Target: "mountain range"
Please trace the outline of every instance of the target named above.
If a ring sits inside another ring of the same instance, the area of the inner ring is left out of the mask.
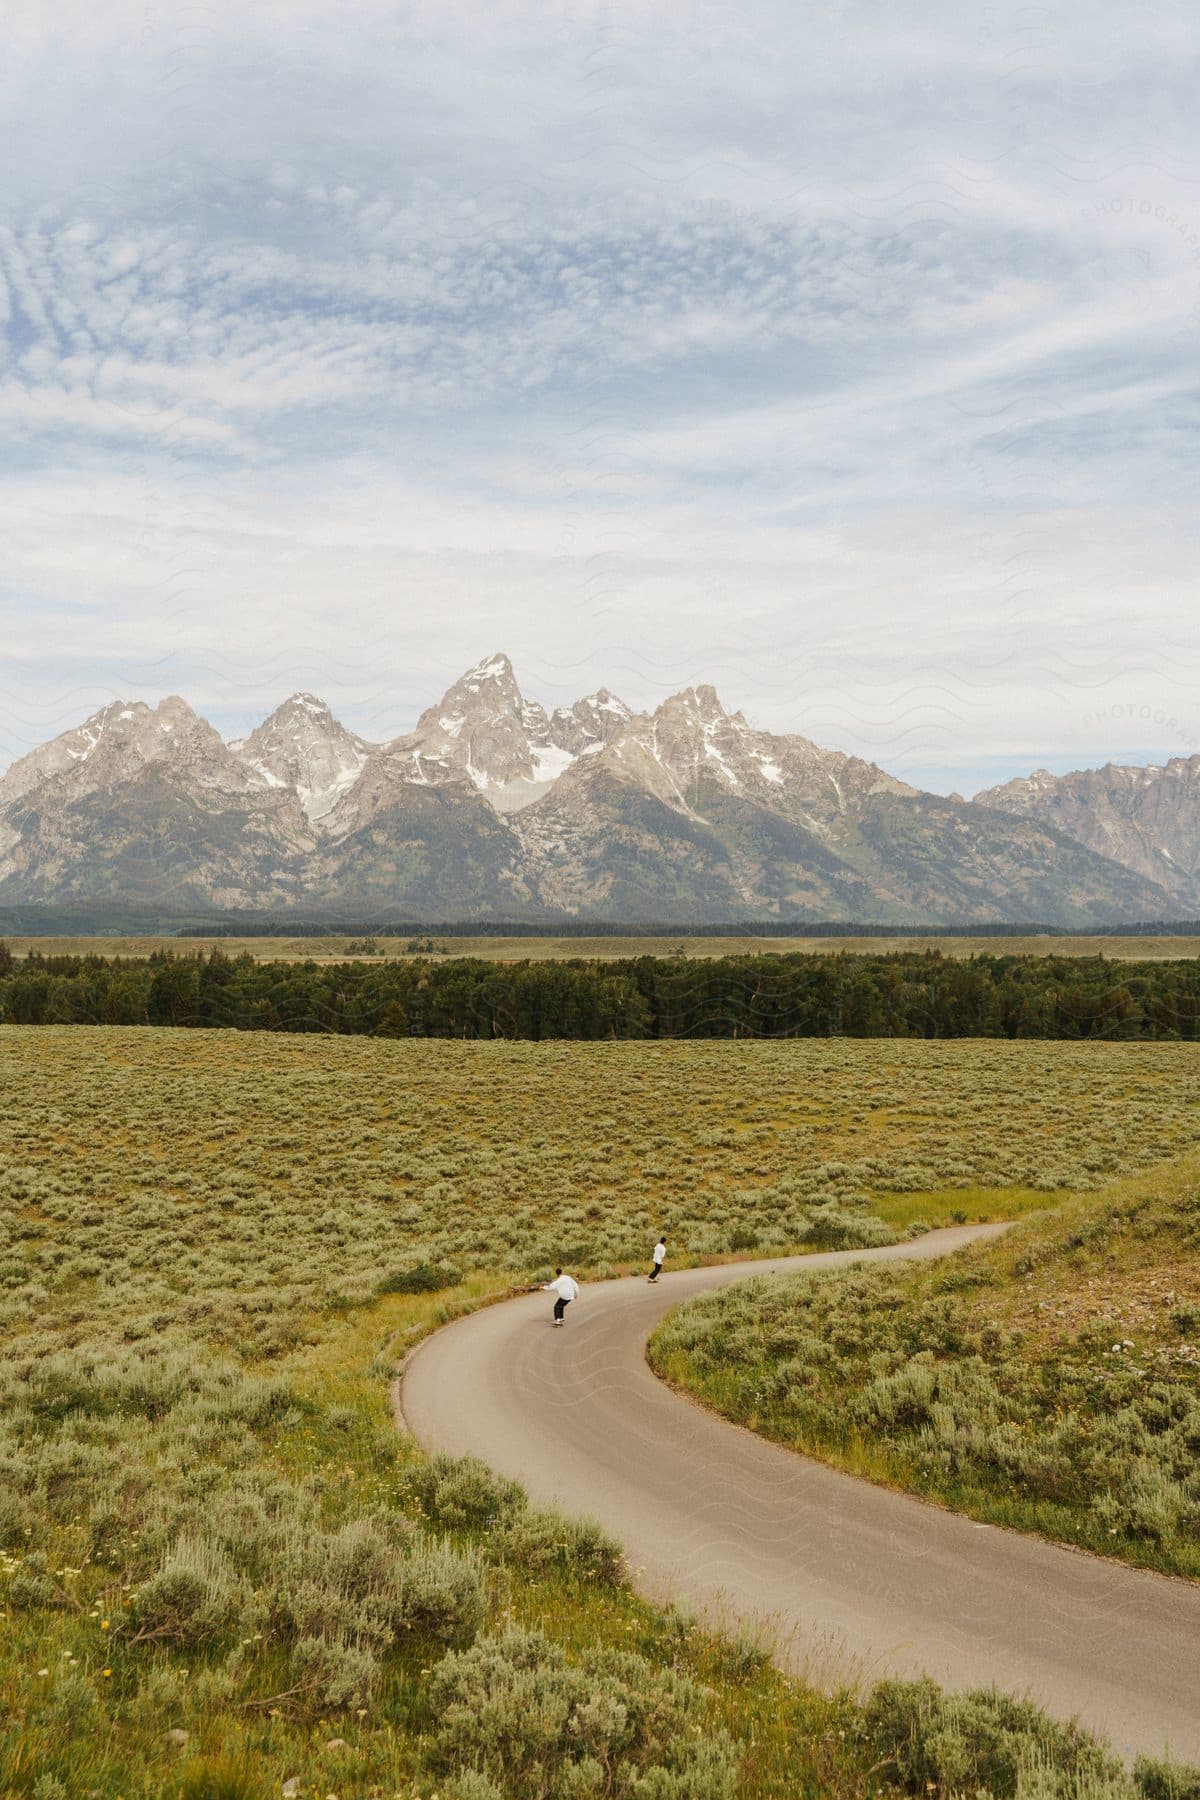
[[[1056,777],[1042,771],[965,800],[921,792],[871,763],[793,735],[759,732],[704,684],[671,696],[653,712],[635,713],[604,688],[552,713],[522,694],[508,657],[497,653],[465,673],[407,734],[377,745],[346,729],[313,694],[293,694],[245,739],[227,742],[182,699],[112,704],[14,763],[0,779],[0,903],[120,902],[183,909],[336,909],[340,916],[695,922],[759,918],[949,924],[1009,920],[1084,927],[1169,917],[1200,910],[1200,755],[1151,768],[1109,768]]]

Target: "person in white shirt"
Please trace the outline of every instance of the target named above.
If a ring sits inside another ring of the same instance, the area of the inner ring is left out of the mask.
[[[580,1290],[578,1285],[573,1278],[565,1274],[560,1266],[556,1271],[556,1276],[554,1280],[543,1285],[544,1291],[553,1291],[556,1295],[553,1318],[553,1324],[561,1327],[564,1323],[565,1307],[578,1296]]]
[[[655,1282],[661,1272],[666,1253],[665,1234],[659,1238],[654,1248],[652,1267],[648,1278],[651,1282]]]

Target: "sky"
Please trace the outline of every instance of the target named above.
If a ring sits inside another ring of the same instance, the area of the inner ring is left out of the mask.
[[[387,5],[370,0],[7,1],[0,26],[0,767],[112,699],[181,693],[228,735],[242,733],[294,689],[316,691],[368,738],[393,737],[479,657],[506,650],[527,693],[555,706],[605,684],[639,709],[702,680],[753,722],[868,757],[921,786],[967,793],[1027,770],[1160,760],[1200,752],[1196,454],[1200,318],[1200,128],[1195,21],[1183,0],[1031,6],[886,0],[553,0]]]

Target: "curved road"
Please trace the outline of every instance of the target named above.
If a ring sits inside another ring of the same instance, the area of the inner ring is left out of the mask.
[[[642,1277],[584,1286],[561,1331],[549,1329],[551,1296],[538,1294],[485,1308],[442,1329],[420,1345],[405,1369],[399,1395],[402,1420],[426,1449],[476,1455],[521,1482],[535,1500],[596,1517],[623,1542],[643,1593],[688,1604],[716,1624],[764,1623],[781,1666],[823,1684],[926,1672],[948,1687],[997,1684],[1108,1734],[1116,1748],[1200,1761],[1200,1585],[1145,1573],[964,1518],[829,1469],[718,1418],[659,1383],[644,1360],[645,1340],[668,1309],[689,1296],[772,1270],[818,1270],[849,1262],[937,1256],[1003,1227],[963,1227],[878,1251],[844,1252],[680,1271],[652,1286]]]

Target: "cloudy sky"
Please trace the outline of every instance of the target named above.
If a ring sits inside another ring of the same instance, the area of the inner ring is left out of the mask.
[[[0,19],[0,629],[0,765],[111,699],[181,692],[225,731],[244,729],[294,688],[314,689],[367,736],[390,737],[481,654],[507,649],[528,692],[554,705],[604,683],[638,706],[705,679],[756,722],[870,756],[916,782],[968,792],[1011,773],[1200,751],[1195,399],[1200,335],[1200,138],[1194,20],[1183,0],[1000,7],[989,1],[500,0],[491,5],[310,0],[9,0]]]

